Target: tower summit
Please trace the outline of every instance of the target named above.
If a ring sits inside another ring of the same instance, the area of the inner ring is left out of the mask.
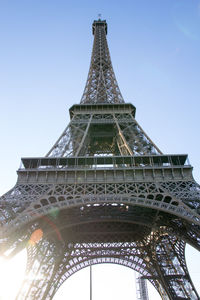
[[[59,288],[68,277],[84,267],[99,263],[114,263],[127,266],[140,273],[142,279],[148,279],[155,287],[163,300],[199,299],[188,272],[184,254],[186,242],[200,251],[200,189],[192,175],[192,167],[187,161],[187,154],[163,154],[147,135],[135,119],[135,107],[129,103],[125,103],[119,89],[112,66],[106,38],[107,30],[107,22],[99,19],[93,23],[94,42],[89,72],[86,84],[80,104],[70,107],[70,122],[64,131],[45,157],[22,158],[22,166],[18,171],[18,179],[14,188],[0,198],[0,220],[1,224],[0,241],[0,254],[11,257],[26,246],[28,254],[26,276],[17,298],[20,300],[35,299],[39,300],[52,299]]]
[[[112,65],[109,51],[106,37],[107,33],[107,24],[105,20],[103,21],[99,19],[98,21],[94,21],[92,27],[92,31],[94,36],[94,40],[91,60],[89,72],[88,77],[86,84],[81,101],[81,104],[85,104],[90,103],[90,104],[103,103],[124,103],[124,101],[118,86],[113,69]]]

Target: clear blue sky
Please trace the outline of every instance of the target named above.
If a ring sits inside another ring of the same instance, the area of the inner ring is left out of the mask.
[[[136,117],[140,124],[151,138],[164,153],[188,153],[190,161],[194,168],[195,179],[200,182],[200,162],[199,155],[200,141],[199,137],[200,83],[200,0],[104,0],[100,1],[34,0],[0,0],[0,123],[1,127],[0,136],[1,145],[0,194],[4,193],[16,183],[16,171],[20,164],[20,157],[44,156],[69,122],[68,109],[72,104],[79,103],[85,84],[89,67],[93,38],[91,31],[91,25],[101,12],[102,18],[108,21],[108,41],[113,65],[120,89],[126,102],[132,102],[137,108]]]

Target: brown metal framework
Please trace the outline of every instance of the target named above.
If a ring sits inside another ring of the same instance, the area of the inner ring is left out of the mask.
[[[187,160],[187,155],[163,155],[135,120],[135,106],[124,102],[115,78],[106,39],[107,25],[106,21],[98,20],[93,23],[94,42],[90,68],[86,85],[80,104],[70,107],[71,121],[58,140],[45,157],[33,158],[22,158],[22,166],[18,171],[18,181],[14,188],[0,198],[0,217],[1,231],[0,240],[1,248],[0,253],[11,257],[26,246],[28,255],[26,277],[16,299],[52,299],[58,289],[67,278],[84,267],[99,263],[116,263],[132,268],[141,274],[141,280],[148,279],[160,293],[162,300],[199,299],[188,272],[185,260],[185,246],[187,242],[200,251],[200,187],[193,179],[191,166]]]

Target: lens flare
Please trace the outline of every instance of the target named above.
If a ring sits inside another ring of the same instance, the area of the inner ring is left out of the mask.
[[[43,216],[41,217],[47,224],[51,225],[50,226],[56,234],[58,239],[58,240],[62,241],[63,240],[60,232],[58,228],[54,222],[49,218],[47,216]]]
[[[174,4],[173,9],[173,14],[174,22],[180,32],[181,32],[188,38],[192,40],[199,40],[200,38],[200,17],[199,13],[200,9],[199,5],[188,1],[187,3],[181,3],[181,2]]]
[[[49,213],[49,214],[53,219],[57,219],[58,216],[60,211],[59,210],[58,208],[52,208]]]
[[[43,237],[43,233],[42,229],[38,229],[34,231],[31,235],[29,242],[29,244],[34,245],[38,243]]]

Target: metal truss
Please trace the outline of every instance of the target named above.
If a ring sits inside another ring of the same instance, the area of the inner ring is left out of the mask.
[[[199,299],[190,279],[185,262],[184,253],[185,244],[176,237],[168,234],[165,230],[153,231],[146,227],[136,226],[132,224],[122,223],[121,224],[107,221],[99,222],[92,223],[80,224],[72,228],[64,229],[60,229],[60,232],[68,236],[68,242],[61,241],[56,237],[55,232],[51,234],[51,242],[43,240],[37,244],[36,248],[28,246],[28,264],[26,278],[23,284],[17,299],[52,299],[59,287],[73,274],[81,269],[93,264],[106,263],[112,263],[124,265],[135,270],[141,274],[141,278],[150,280],[158,291],[163,299]]]
[[[88,110],[85,114],[75,111],[71,121],[51,150],[47,153],[46,157],[68,157],[72,155],[75,156],[100,155],[123,155],[125,156],[155,154],[162,154],[158,148],[151,140],[139,125],[131,112],[132,107],[127,107],[128,113],[119,113],[118,108],[107,106],[98,109],[97,113],[94,114]],[[105,110],[110,111],[111,109],[116,111],[116,113],[105,113]]]
[[[164,155],[135,120],[135,108],[132,104],[124,103],[114,75],[106,39],[107,25],[105,21],[99,20],[93,23],[94,42],[90,69],[81,104],[70,107],[71,121],[58,140],[45,157],[33,158],[22,158],[22,166],[18,171],[18,181],[14,188],[0,198],[0,255],[11,257],[26,247],[28,255],[26,274],[24,281],[17,297],[18,300],[40,300],[52,299],[59,288],[71,275],[83,268],[98,263],[114,263],[124,265],[138,272],[142,283],[146,278],[154,285],[163,300],[200,299],[192,283],[186,265],[184,253],[186,242],[200,251],[200,187],[193,179],[191,166],[187,161],[187,155]]]
[[[26,278],[21,289],[18,299],[51,299],[61,284],[73,273],[91,264],[111,262],[125,265],[139,272],[144,278],[149,279],[159,292],[163,299],[175,299],[180,296],[184,299],[198,299],[187,270],[184,255],[185,244],[184,240],[200,250],[199,226],[194,224],[195,216],[193,211],[200,199],[199,188],[194,182],[181,182],[148,182],[92,184],[73,184],[69,185],[57,184],[30,184],[18,185],[3,197],[5,207],[4,212],[5,234],[2,238],[4,250],[12,249],[11,256],[19,251],[28,244],[28,258]],[[45,238],[35,245],[29,245],[30,235],[38,228],[42,229]],[[16,213],[14,218],[6,218],[7,204],[12,201],[13,210],[21,204],[24,210]],[[183,213],[183,204],[180,198],[190,205],[184,204],[185,213],[180,216],[180,209]],[[188,216],[193,214],[193,220]]]
[[[105,21],[94,21],[93,26],[94,42],[93,46],[91,62],[88,77],[86,84],[81,101],[81,104],[94,103],[92,104],[99,103],[124,103],[124,101],[118,86],[112,66],[111,60],[108,47],[106,38],[107,30],[107,25]]]
[[[70,207],[84,204],[91,205],[96,205],[103,203],[122,203],[125,205],[134,205],[158,210],[167,213],[169,212],[173,215],[179,216],[187,221],[198,225],[200,221],[199,213],[200,203],[200,196],[199,187],[193,182],[185,181],[179,182],[142,182],[128,183],[124,182],[116,183],[106,183],[62,184],[51,185],[47,184],[40,185],[36,184],[17,185],[11,192],[2,197],[1,206],[1,224],[5,224],[5,230],[24,224],[40,216],[48,214],[53,209],[64,209]],[[180,193],[178,195],[178,189],[183,186]]]
[[[194,224],[195,217],[190,203],[184,207],[187,212],[179,216],[180,206],[176,212],[177,203],[182,203],[178,197],[174,198],[173,193],[184,184],[184,188],[179,195],[186,201],[195,198],[194,208],[199,201],[198,188],[194,182],[161,183],[135,182],[136,183],[79,184],[73,185],[51,184],[30,184],[18,185],[4,196],[3,217],[5,231],[2,237],[2,252],[9,250],[11,256],[15,254],[28,244],[28,258],[26,278],[17,299],[51,299],[61,284],[73,273],[91,264],[111,262],[125,265],[137,271],[145,278],[150,280],[164,299],[178,299],[177,297],[184,299],[199,299],[193,286],[186,267],[184,255],[185,244],[184,240],[200,250],[199,226]],[[30,236],[36,229],[41,229],[45,237],[34,245],[30,244]],[[15,218],[5,217],[11,199],[13,210],[21,203],[22,211],[16,211]],[[193,215],[193,221],[188,215]],[[176,205],[172,204],[176,199]],[[164,208],[160,209],[164,203]]]

